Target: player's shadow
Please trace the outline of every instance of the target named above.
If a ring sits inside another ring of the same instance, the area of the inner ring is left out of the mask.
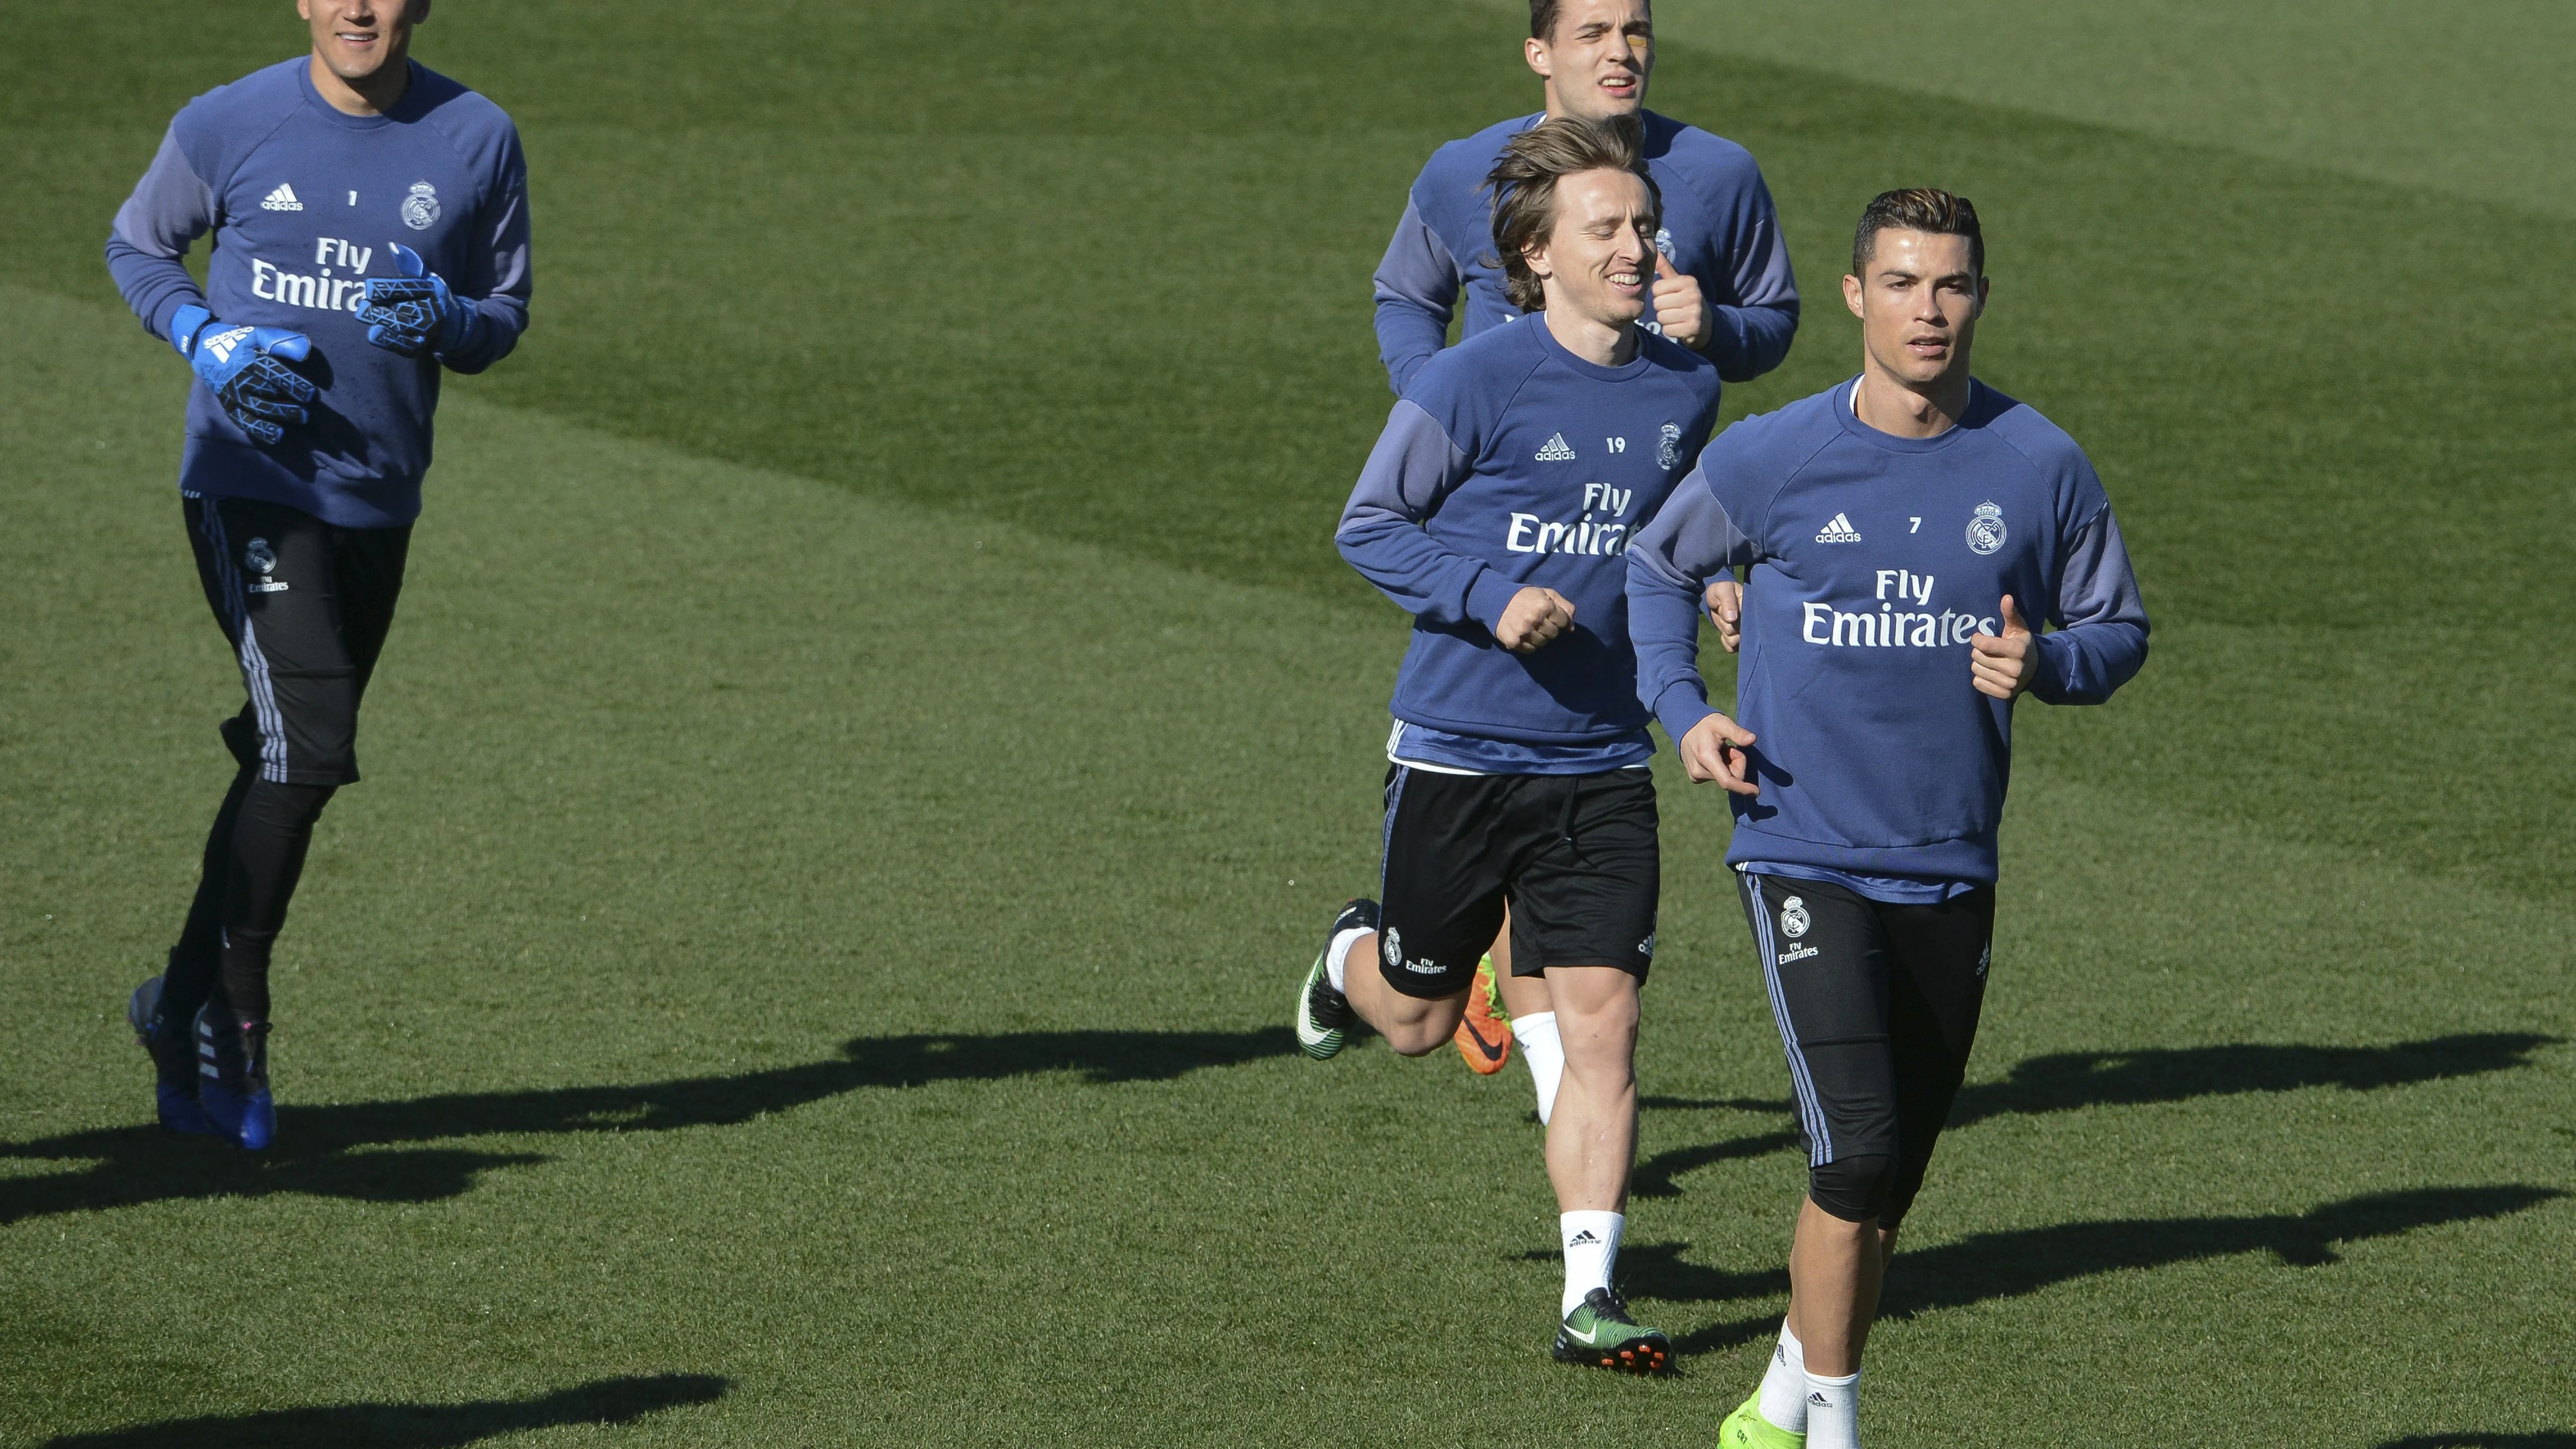
[[[2042,1114],[2095,1106],[2169,1103],[2210,1096],[2288,1091],[2327,1086],[2364,1091],[2484,1074],[2525,1066],[2534,1050],[2563,1043],[2564,1038],[2528,1033],[2458,1034],[2382,1047],[2330,1047],[2287,1044],[2234,1044],[2174,1049],[2057,1053],[2018,1062],[2004,1080],[1968,1085],[1959,1095],[1948,1121],[1952,1129],[2005,1114]]]
[[[86,1161],[87,1166],[53,1174],[0,1177],[0,1224],[32,1217],[169,1200],[299,1193],[369,1201],[424,1202],[459,1196],[487,1169],[548,1161],[541,1155],[402,1146],[458,1138],[723,1126],[856,1091],[1071,1071],[1093,1085],[1168,1080],[1192,1071],[1290,1055],[1298,1050],[1288,1028],[1233,1032],[1082,1031],[857,1038],[830,1060],[724,1076],[704,1076],[654,1083],[443,1095],[384,1102],[280,1106],[279,1147],[255,1157],[203,1139],[172,1139],[151,1126],[89,1130],[21,1143],[0,1143],[0,1158]]]
[[[48,1441],[44,1449],[340,1449],[354,1444],[387,1449],[448,1449],[522,1431],[559,1426],[624,1424],[670,1408],[714,1402],[727,1392],[729,1381],[710,1375],[662,1374],[611,1378],[535,1397],[446,1404],[357,1403],[165,1421],[122,1430],[66,1435]]]
[[[2544,1428],[2539,1434],[2410,1434],[2404,1439],[2393,1439],[2379,1449],[2576,1449],[2576,1434],[2562,1434],[2554,1428]]]
[[[1631,1173],[1630,1194],[1631,1198],[1665,1198],[1680,1196],[1682,1190],[1674,1180],[1679,1174],[1724,1161],[1765,1155],[1798,1147],[1800,1139],[1795,1131],[1777,1131],[1743,1136],[1711,1144],[1662,1150],[1638,1163]]]
[[[2384,1442],[2378,1449],[2576,1449],[2576,1433],[2556,1431],[2542,1431],[2525,1433],[2454,1433],[2411,1436]]]
[[[2092,1221],[1974,1236],[1918,1251],[1901,1250],[1890,1269],[1882,1301],[1882,1317],[1903,1318],[1927,1311],[2028,1295],[2061,1283],[2125,1269],[2149,1269],[2252,1252],[2268,1252],[2285,1265],[2313,1268],[2338,1262],[2337,1245],[2397,1235],[2437,1225],[2503,1217],[2569,1195],[2555,1188],[2503,1185],[2409,1190],[2352,1198],[2296,1214],[2195,1218]],[[1668,1256],[1625,1251],[1620,1266],[1629,1291],[1637,1297],[1686,1302],[1785,1294],[1785,1274],[1727,1274],[1679,1261],[1677,1248]],[[1772,1334],[1779,1320],[1775,1311],[1698,1330],[1675,1343],[1682,1353],[1729,1349]]]

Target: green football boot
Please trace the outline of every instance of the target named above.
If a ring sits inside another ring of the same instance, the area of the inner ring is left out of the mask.
[[[1721,1449],[1803,1449],[1807,1435],[1778,1428],[1762,1417],[1759,1411],[1760,1389],[1756,1391],[1723,1422],[1719,1436]]]
[[[1638,1324],[1630,1315],[1623,1300],[1612,1290],[1595,1288],[1562,1320],[1551,1352],[1561,1362],[1641,1373],[1660,1372],[1670,1364],[1669,1338],[1661,1331]]]
[[[1379,924],[1379,905],[1365,898],[1350,899],[1328,929],[1326,941],[1300,985],[1293,1022],[1299,1047],[1316,1061],[1330,1058],[1342,1048],[1351,1011],[1346,995],[1332,986],[1326,961],[1333,942],[1351,929],[1376,930]]]

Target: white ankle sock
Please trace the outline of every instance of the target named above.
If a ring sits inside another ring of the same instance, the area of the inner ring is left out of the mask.
[[[1828,1378],[1808,1373],[1806,1377],[1808,1418],[1806,1449],[1859,1449],[1857,1418],[1859,1371],[1847,1376]]]
[[[1802,1347],[1784,1319],[1776,1348],[1760,1386],[1759,1411],[1762,1418],[1774,1427],[1793,1433],[1806,1433],[1808,1424],[1807,1386]]]
[[[1336,934],[1328,947],[1326,962],[1328,981],[1336,991],[1346,991],[1346,958],[1353,944],[1362,936],[1371,934],[1372,928],[1354,927]]]
[[[1589,1210],[1560,1213],[1560,1224],[1565,1270],[1560,1316],[1571,1312],[1593,1288],[1608,1288],[1624,1228],[1624,1214],[1609,1211]]]
[[[1564,1055],[1554,1011],[1512,1017],[1511,1029],[1531,1073],[1536,1092],[1538,1116],[1543,1126],[1549,1122],[1563,1073]]]

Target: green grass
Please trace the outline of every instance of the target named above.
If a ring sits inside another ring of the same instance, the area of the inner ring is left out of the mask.
[[[938,19],[871,3],[824,12],[448,0],[421,48],[519,116],[537,185],[538,323],[518,357],[452,389],[409,593],[363,732],[368,781],[333,804],[278,964],[286,1149],[263,1164],[157,1141],[118,1007],[167,944],[225,763],[211,730],[237,688],[186,566],[170,489],[182,371],[123,314],[96,260],[106,223],[178,102],[297,43],[280,6],[226,3],[132,17],[30,0],[0,11],[0,493],[0,659],[0,1435],[6,1444],[1568,1443],[1703,1444],[1758,1370],[1797,1186],[1777,1049],[1718,860],[1724,810],[1666,777],[1666,916],[1641,1065],[1650,1098],[1625,1276],[1691,1353],[1669,1382],[1605,1382],[1544,1361],[1554,1225],[1519,1070],[1495,1082],[1366,1047],[1325,1068],[1290,1054],[1285,996],[1325,915],[1373,869],[1375,750],[1402,625],[1332,557],[1329,524],[1383,413],[1364,279],[1427,147],[1530,101],[1497,8],[994,4]],[[2182,130],[2128,41],[1995,0],[2093,110],[2044,104],[1991,72],[1896,75],[1677,10],[1655,100],[1751,144],[1776,189],[1812,305],[1789,367],[1730,396],[1731,416],[1806,393],[1852,365],[1830,280],[1859,200],[1899,180],[1955,184],[1987,213],[1998,286],[1982,369],[2085,440],[2121,507],[2158,628],[2148,672],[2107,710],[2024,712],[1996,982],[1969,1092],[1911,1229],[1868,1381],[1872,1444],[2566,1445],[2576,1183],[2571,612],[2565,223],[2531,197],[2304,150],[2214,100]],[[2491,65],[2485,25],[2381,93],[2465,174],[2571,116]],[[2209,33],[2301,33],[2269,10],[2173,4]],[[2336,88],[2273,98],[2331,132]]]

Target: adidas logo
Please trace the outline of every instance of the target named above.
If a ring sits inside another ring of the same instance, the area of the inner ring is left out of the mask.
[[[228,362],[234,349],[250,336],[254,329],[248,326],[238,326],[200,340],[197,347],[202,351],[210,351],[219,363]]]
[[[288,184],[282,184],[267,195],[261,203],[263,209],[282,212],[299,212],[305,208]]]
[[[1569,1247],[1597,1244],[1600,1240],[1594,1232],[1588,1228],[1581,1231],[1565,1245]]]
[[[1826,1396],[1819,1392],[1811,1392],[1808,1398],[1809,1405],[1830,1407],[1830,1403]]]
[[[1536,461],[1573,461],[1577,456],[1573,449],[1568,445],[1561,432],[1552,435],[1548,443],[1538,450],[1534,456]]]
[[[1862,541],[1862,537],[1851,524],[1846,514],[1837,513],[1816,536],[1816,541],[1823,543],[1850,543]]]

